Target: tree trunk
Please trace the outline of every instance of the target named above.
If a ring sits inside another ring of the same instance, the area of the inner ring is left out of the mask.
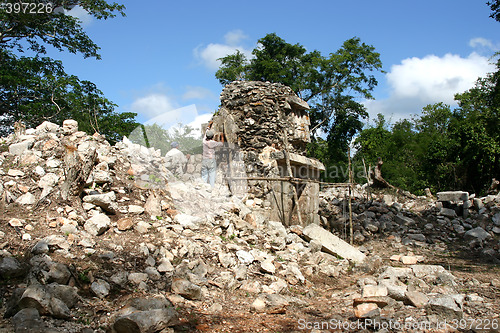
[[[97,161],[97,153],[95,147],[90,147],[88,151],[86,151],[82,160],[75,146],[67,144],[65,144],[66,152],[64,159],[65,165],[64,167],[66,178],[64,182],[61,186],[61,195],[63,200],[67,200],[71,196],[75,196],[79,197],[82,192],[86,182]]]
[[[383,164],[383,162],[381,158],[379,156],[378,161],[376,167],[372,170],[372,174],[371,177],[373,180],[373,185],[374,187],[387,188],[393,188],[393,186],[386,181],[382,176],[381,168]]]

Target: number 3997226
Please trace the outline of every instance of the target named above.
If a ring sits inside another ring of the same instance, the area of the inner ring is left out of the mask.
[[[17,14],[21,13],[26,14],[41,14],[52,13],[53,9],[53,4],[49,2],[46,3],[42,2],[38,3],[32,2],[0,2],[0,10],[2,10],[9,14],[13,13]]]

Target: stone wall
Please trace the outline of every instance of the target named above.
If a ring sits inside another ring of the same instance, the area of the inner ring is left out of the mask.
[[[300,178],[317,180],[324,167],[319,161],[305,157],[306,147],[310,141],[308,112],[309,106],[294,93],[291,88],[281,84],[252,81],[248,82],[236,81],[225,87],[221,94],[221,106],[213,119],[213,130],[224,134],[228,144],[223,154],[219,154],[219,168],[231,177],[267,178],[271,180],[250,179],[247,184],[248,196],[254,205],[263,209],[270,219],[280,221],[286,225],[298,224],[298,220],[293,197],[293,186],[297,192],[300,210],[303,224],[318,223],[319,219],[317,213],[319,205],[318,197],[319,187],[318,183],[304,182],[292,184],[286,181],[275,181],[270,179],[290,176]],[[285,150],[289,153],[292,174],[289,175],[285,157]],[[233,181],[232,186],[237,187],[241,182]],[[285,135],[289,143],[285,149]],[[231,161],[231,167],[229,171],[228,161]]]

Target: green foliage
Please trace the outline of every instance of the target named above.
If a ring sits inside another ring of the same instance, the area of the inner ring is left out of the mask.
[[[301,44],[290,44],[272,32],[259,40],[259,46],[252,51],[254,57],[249,62],[240,52],[221,58],[222,64],[216,76],[222,84],[227,84],[236,78],[240,79],[266,81],[284,84],[291,87],[301,98],[308,102],[311,107],[310,111],[311,129],[313,141],[309,155],[317,157],[323,161],[346,161],[348,144],[354,136],[361,130],[363,125],[362,120],[367,117],[366,109],[358,100],[372,98],[371,92],[377,84],[375,77],[368,73],[381,70],[382,66],[379,55],[373,47],[361,42],[359,38],[352,38],[344,42],[341,48],[328,56],[322,56],[320,52],[316,50],[309,52]],[[326,135],[326,140],[321,141],[321,149],[316,145],[319,141],[319,130]]]
[[[491,0],[493,1],[488,1],[487,4],[490,8],[492,12],[490,15],[490,17],[494,19],[499,22],[500,22],[500,0]]]
[[[124,11],[125,7],[116,3],[109,4],[103,0],[51,0],[53,11],[51,12],[33,14],[20,12],[20,13],[0,11],[0,45],[2,49],[15,49],[23,53],[26,48],[33,51],[37,54],[46,54],[46,45],[50,45],[60,51],[66,50],[72,53],[81,53],[85,58],[90,57],[94,57],[100,59],[98,52],[99,48],[86,34],[77,18],[69,15],[65,15],[62,9],[70,10],[76,6],[79,6],[86,10],[89,14],[98,19],[106,19],[115,17],[115,11],[125,16]],[[41,2],[39,1],[25,1],[28,2]]]
[[[500,178],[500,113],[498,101],[498,65],[497,71],[479,79],[474,87],[464,93],[454,96],[460,106],[453,110],[447,105],[440,103],[424,107],[420,116],[410,120],[404,119],[391,127],[385,124],[383,116],[379,115],[376,125],[364,129],[355,141],[357,148],[357,158],[364,158],[373,165],[379,156],[384,160],[383,172],[384,178],[394,185],[421,195],[424,188],[429,187],[432,191],[457,190],[465,190],[476,193],[484,193],[490,184],[492,178]]]
[[[246,56],[237,49],[236,53],[219,59],[217,59],[221,61],[221,66],[215,75],[221,84],[224,85],[236,80],[241,80],[245,78],[245,65],[247,62]]]
[[[129,139],[133,142],[148,147],[153,147],[161,150],[162,155],[165,155],[171,148],[171,143],[176,141],[179,145],[179,150],[186,154],[198,154],[202,153],[201,133],[196,135],[195,129],[187,125],[183,125],[180,123],[169,130],[162,128],[159,124],[147,125],[140,125],[130,134]]]
[[[70,9],[78,5],[98,19],[106,19],[115,16],[114,11],[123,14],[124,7],[115,3],[109,4],[102,0],[93,1],[89,0],[52,1],[54,11],[50,13],[9,13],[0,10],[0,111],[3,116],[0,120],[0,135],[11,133],[13,122],[21,120],[29,127],[35,127],[45,120],[60,124],[66,119],[78,120],[80,129],[90,134],[97,132],[105,135],[110,142],[114,143],[130,133],[138,124],[134,120],[136,113],[114,113],[115,104],[105,98],[100,90],[90,81],[81,80],[77,77],[66,73],[61,62],[40,55],[46,54],[46,45],[50,45],[60,51],[68,51],[72,53],[80,53],[85,57],[93,57],[100,59],[98,46],[86,35],[77,19],[62,12],[62,8]],[[27,51],[35,52],[35,57],[18,56]]]

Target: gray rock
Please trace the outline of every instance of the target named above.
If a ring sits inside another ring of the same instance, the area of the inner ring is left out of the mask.
[[[17,305],[19,309],[30,308],[36,308],[41,315],[48,315],[57,318],[65,319],[71,317],[70,311],[67,305],[60,299],[50,294],[43,286],[39,285],[31,285],[24,291]]]
[[[479,198],[475,198],[473,199],[473,203],[474,209],[475,207],[477,211],[481,210],[484,206],[483,201]]]
[[[380,286],[384,286],[387,288],[388,296],[396,300],[401,301],[405,301],[406,299],[406,293],[408,289],[408,287],[396,279],[384,279],[379,281]]]
[[[496,213],[496,214],[492,216],[492,220],[495,226],[499,226],[500,228],[500,212]]]
[[[444,192],[438,192],[437,195],[437,200],[442,202],[443,201],[465,201],[469,199],[469,194],[468,192],[458,191],[446,191]]]
[[[23,276],[26,272],[26,271],[19,261],[16,258],[12,257],[4,257],[0,263],[0,277],[3,279],[7,279],[19,277]]]
[[[200,300],[202,296],[201,289],[200,287],[185,279],[181,279],[177,278],[173,280],[171,287],[172,292],[173,292],[191,300]]]
[[[454,209],[446,208],[441,208],[439,214],[446,217],[453,218],[457,217],[456,211]]]
[[[116,333],[149,333],[162,331],[174,324],[177,318],[177,312],[172,308],[166,308],[164,309],[157,309],[146,311],[135,311],[132,309],[129,310],[131,313],[118,317],[114,323],[113,328]]]
[[[268,233],[269,233],[278,237],[281,237],[286,238],[287,233],[286,229],[281,222],[272,221],[268,221],[267,224]]]
[[[114,191],[102,194],[96,194],[88,195],[83,197],[83,201],[89,203],[93,204],[100,207],[107,212],[114,214],[118,211],[118,205],[116,201],[116,195]]]
[[[122,271],[114,274],[110,277],[110,281],[122,287],[123,287],[127,284],[128,280],[128,276],[127,272]]]
[[[151,266],[145,268],[145,272],[151,280],[156,281],[160,279],[161,277],[160,273],[159,272],[155,267],[151,267]]]
[[[49,252],[49,248],[48,243],[42,240],[38,242],[37,242],[31,251],[34,255],[44,254]]]
[[[445,268],[443,266],[437,265],[411,265],[410,267],[415,277],[420,278],[426,277],[431,275],[433,276],[437,276],[437,274],[446,272]]]
[[[128,276],[128,280],[134,284],[137,285],[143,282],[147,281],[148,277],[149,276],[145,273],[130,273]]]
[[[427,304],[426,308],[428,314],[435,314],[439,316],[450,320],[457,319],[461,319],[463,316],[462,304],[458,302],[455,298],[449,295],[441,295],[436,297],[431,298]]]
[[[48,294],[61,300],[70,308],[74,307],[79,299],[77,292],[77,288],[67,285],[63,285],[55,283],[52,283],[45,286],[45,288]]]
[[[91,290],[100,298],[104,298],[109,295],[110,290],[110,286],[109,283],[104,280],[100,279],[95,280],[91,285]]]
[[[15,333],[26,332],[35,332],[44,333],[48,331],[47,327],[41,318],[38,311],[33,308],[25,308],[16,313],[12,319],[12,323],[14,327]]]
[[[134,229],[138,232],[142,234],[147,233],[151,227],[151,226],[152,225],[147,222],[143,221],[139,221],[134,225]]]
[[[68,242],[63,236],[57,235],[50,235],[46,237],[41,240],[45,242],[48,244],[49,248],[50,251],[54,251],[58,249],[68,250],[70,248],[70,244]]]
[[[303,234],[309,241],[313,239],[319,241],[322,245],[322,250],[330,254],[339,256],[346,259],[352,260],[355,262],[359,263],[363,262],[366,256],[360,251],[338,237],[334,235],[328,231],[315,224],[311,224],[303,229]]]
[[[53,173],[47,173],[38,181],[38,185],[40,188],[44,188],[53,187],[57,184],[59,180],[59,176]]]
[[[162,258],[159,262],[157,269],[160,273],[169,273],[174,271],[175,269],[168,258]]]
[[[60,127],[60,126],[54,123],[47,121],[45,121],[38,126],[35,128],[37,134],[50,133],[56,133],[59,131]]]
[[[407,234],[407,237],[414,240],[421,242],[426,242],[426,237],[422,234]]]
[[[475,239],[483,241],[491,237],[491,235],[481,227],[477,227],[475,228],[470,230],[466,232],[464,236],[466,240],[467,239]]]
[[[63,284],[61,285],[67,284],[71,276],[71,273],[66,265],[61,263],[56,262],[52,262],[54,263],[49,264],[49,270],[47,274],[47,283],[56,282],[54,283]]]
[[[416,223],[412,218],[405,216],[400,213],[401,214],[397,214],[394,218],[394,221],[398,224],[406,226],[408,226],[416,224]]]
[[[378,232],[379,228],[379,223],[372,220],[365,220],[364,224],[363,222],[363,227],[368,231],[374,233]]]
[[[199,228],[199,224],[201,221],[200,217],[193,216],[186,214],[180,213],[175,216],[174,221],[178,223],[184,227],[193,230],[198,230]]]
[[[68,119],[63,121],[63,127],[62,127],[64,135],[70,135],[76,133],[78,130],[78,122],[74,120],[70,119]]]
[[[221,265],[226,268],[231,267],[236,265],[236,261],[233,255],[230,253],[219,252],[218,254],[218,258]]]

